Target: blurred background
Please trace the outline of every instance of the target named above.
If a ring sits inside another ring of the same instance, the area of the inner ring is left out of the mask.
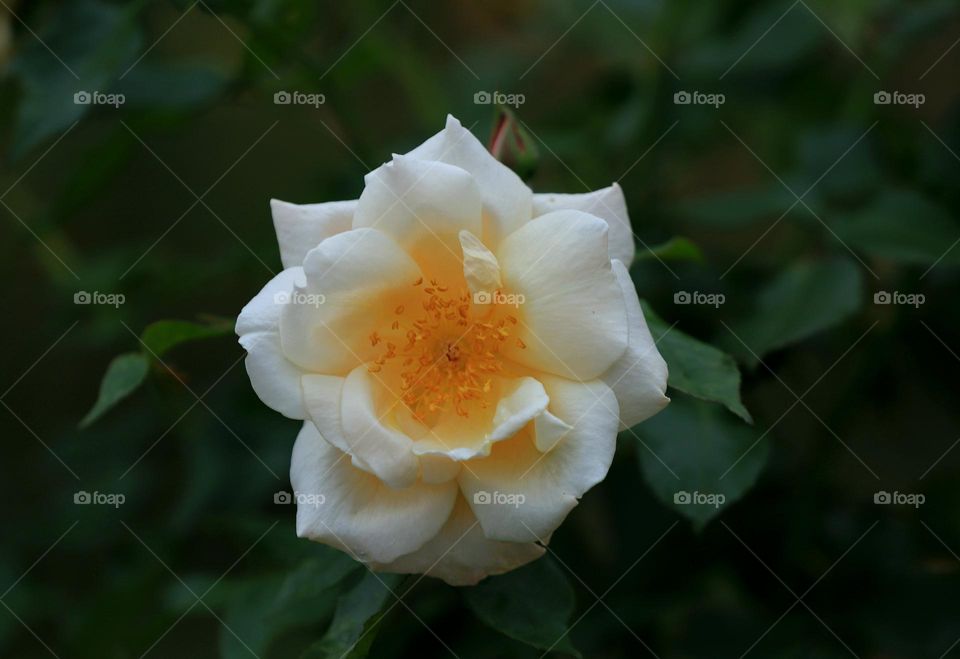
[[[322,3],[272,0],[2,2],[0,6],[0,219],[4,302],[0,479],[0,655],[7,657],[341,657],[361,629],[368,632],[348,656],[527,657],[578,651],[585,657],[960,657],[960,448],[958,290],[960,178],[960,6],[945,0],[726,2],[624,0]],[[274,493],[289,489],[289,456],[298,425],[265,408],[251,391],[229,323],[280,265],[268,204],[272,197],[300,203],[357,198],[367,171],[433,135],[451,112],[485,142],[494,122],[494,93],[514,107],[520,140],[540,155],[529,183],[535,191],[582,192],[619,182],[627,199],[639,252],[632,274],[670,367],[673,404],[652,420],[621,434],[611,475],[586,496],[555,535],[544,567],[476,589],[454,589],[432,579],[391,579],[403,603],[384,591],[361,598],[368,577],[343,555],[295,538],[293,506],[274,504]],[[81,430],[109,363],[121,354],[106,400],[130,394]],[[145,355],[138,338],[148,325],[167,318],[200,323],[161,326],[147,344],[164,346],[162,362]],[[683,494],[723,494],[722,506],[684,505]],[[572,627],[559,645],[543,635]]]

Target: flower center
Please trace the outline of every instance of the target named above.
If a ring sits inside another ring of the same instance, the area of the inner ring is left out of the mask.
[[[494,376],[504,369],[499,352],[518,321],[514,316],[500,313],[495,305],[473,305],[469,291],[452,292],[434,278],[425,287],[422,278],[412,284],[420,294],[413,296],[420,308],[412,309],[400,304],[393,311],[393,320],[388,329],[375,330],[368,337],[374,347],[384,343],[384,352],[367,366],[370,373],[379,373],[386,367],[394,371],[399,379],[400,399],[419,422],[426,423],[448,409],[454,410],[458,416],[468,417],[471,403],[487,408],[486,394],[490,392]],[[519,338],[514,339],[519,348],[526,347]]]

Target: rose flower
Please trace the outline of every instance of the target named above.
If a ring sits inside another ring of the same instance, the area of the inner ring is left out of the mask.
[[[290,480],[296,493],[314,495],[297,508],[297,534],[347,551],[376,571],[431,574],[455,585],[473,584],[488,575],[506,572],[541,556],[551,535],[587,490],[604,479],[613,458],[617,433],[656,413],[666,405],[667,368],[649,333],[628,270],[635,251],[625,201],[618,185],[586,194],[535,194],[509,169],[494,159],[471,133],[450,116],[445,129],[420,146],[367,174],[359,200],[300,205],[271,201],[284,270],[243,308],[236,325],[252,386],[264,403],[284,415],[304,422],[293,449]]]

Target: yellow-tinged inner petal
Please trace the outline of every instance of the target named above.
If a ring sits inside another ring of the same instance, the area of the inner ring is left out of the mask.
[[[515,330],[518,320],[512,308],[490,303],[486,298],[477,303],[463,281],[456,291],[435,278],[427,282],[421,278],[411,283],[411,295],[400,295],[386,323],[374,329],[368,337],[371,345],[382,348],[382,352],[368,367],[371,373],[378,374],[397,395],[416,420],[432,427],[445,412],[451,411],[461,417],[469,417],[472,411],[486,409],[495,402],[492,393],[494,377],[505,369],[500,349],[510,340],[520,347]]]

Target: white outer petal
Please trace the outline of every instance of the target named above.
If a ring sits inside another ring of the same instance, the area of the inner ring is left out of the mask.
[[[522,434],[509,441],[495,445],[490,457],[472,461],[460,472],[458,479],[464,496],[479,519],[488,538],[514,542],[546,541],[586,491],[605,478],[614,454],[618,422],[618,405],[613,392],[600,380],[583,383],[548,376],[543,382],[554,414],[573,427],[549,452],[540,453],[529,435]],[[494,493],[502,495],[522,495],[523,499],[498,503],[491,498]],[[486,503],[481,492],[491,495]]]
[[[476,234],[480,233],[482,224],[480,191],[474,178],[461,168],[438,161],[427,161],[407,156],[395,155],[393,160],[366,175],[364,190],[359,199],[353,221],[353,228],[373,227],[390,235],[401,245],[408,246],[423,240],[436,238],[447,239],[452,235],[454,243],[460,230],[464,229]]]
[[[235,332],[240,336],[254,332],[277,331],[281,312],[290,294],[296,285],[303,286],[306,282],[303,268],[298,266],[284,270],[271,279],[252,300],[245,305],[238,316]]]
[[[350,453],[350,446],[344,436],[341,421],[341,410],[342,392],[345,378],[318,374],[306,374],[301,381],[305,406],[314,424],[323,437],[336,448],[344,452]]]
[[[439,532],[450,516],[457,496],[457,488],[454,482],[438,485],[419,484],[402,490],[390,489],[376,477],[354,468],[346,455],[325,441],[310,421],[304,424],[294,446],[291,464],[291,482],[297,495],[322,495],[322,504],[297,504],[297,534],[342,549],[364,561],[389,562],[420,548]]]
[[[418,550],[388,563],[373,563],[369,566],[376,571],[404,573],[421,573],[438,578],[453,586],[467,586],[474,585],[487,576],[508,572],[542,556],[546,552],[545,548],[535,543],[520,543],[495,541],[485,537],[479,524],[463,497],[457,497],[452,515],[438,534]]]
[[[510,343],[503,350],[504,356],[528,367],[579,380],[590,380],[605,372],[624,352],[628,343],[626,307],[607,253],[608,225],[599,218],[579,211],[565,209],[532,220],[503,240],[497,252],[505,293],[523,295],[519,313],[523,321],[516,328],[526,348]]]
[[[436,160],[456,166],[470,173],[478,183],[482,199],[484,215],[487,221],[489,231],[482,233],[473,232],[488,241],[488,245],[495,246],[501,239],[527,222],[532,216],[532,192],[514,172],[494,158],[478,139],[452,115],[448,115],[445,128],[406,155],[425,160]]]
[[[461,463],[441,455],[420,455],[419,460],[421,469],[420,474],[422,481],[426,483],[443,483],[453,480],[458,475],[461,468]]]
[[[245,359],[245,367],[255,392],[264,404],[287,417],[299,420],[307,418],[307,413],[304,406],[300,382],[304,372],[284,357],[278,334],[274,332],[256,332],[242,336],[239,341],[241,345],[248,353]]]
[[[240,344],[247,352],[245,366],[253,388],[262,401],[271,408],[289,418],[302,419],[307,417],[303,404],[300,382],[303,371],[287,359],[283,353],[278,332],[279,317],[294,286],[305,282],[302,267],[293,267],[279,273],[242,309],[237,319],[236,328]]]
[[[583,211],[599,217],[607,222],[610,228],[609,253],[611,259],[617,259],[629,265],[633,260],[635,253],[634,238],[623,192],[616,182],[611,186],[591,192],[579,194],[569,194],[549,193],[535,194],[533,198],[533,218],[557,210],[570,209]]]
[[[306,204],[295,204],[275,199],[270,200],[272,216],[280,250],[281,262],[285,268],[301,265],[307,253],[328,237],[350,229],[357,202],[356,200]]]
[[[665,394],[668,376],[668,366],[658,351],[645,321],[634,284],[625,265],[616,259],[613,263],[613,269],[623,294],[626,305],[629,329],[629,343],[626,351],[601,378],[612,388],[620,405],[621,429],[629,428],[657,413],[671,401]]]

